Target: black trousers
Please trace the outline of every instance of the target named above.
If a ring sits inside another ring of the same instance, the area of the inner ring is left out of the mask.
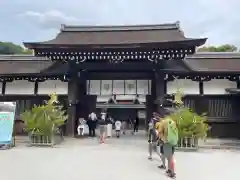
[[[138,132],[138,124],[134,124],[134,127],[133,132]]]
[[[95,128],[91,127],[89,127],[89,136],[91,137],[95,137]]]

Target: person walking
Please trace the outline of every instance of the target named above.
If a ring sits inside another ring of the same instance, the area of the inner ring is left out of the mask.
[[[169,117],[165,117],[158,128],[158,132],[162,141],[163,145],[162,144],[163,159],[162,157],[163,166],[160,166],[161,169],[161,167],[166,168],[165,163],[165,159],[167,159],[168,163],[167,170],[166,172],[168,176],[173,178],[176,176],[175,169],[174,158],[175,146],[177,145],[178,141],[178,130],[175,122]]]
[[[89,115],[87,125],[88,123],[89,131],[89,136],[91,137],[95,137],[95,132],[97,120],[97,117],[95,112],[91,112]]]
[[[152,156],[154,143],[156,143],[157,146],[157,136],[158,138],[157,132],[155,128],[155,125],[158,120],[157,116],[153,113],[153,115],[151,119],[148,124],[148,144],[149,148],[148,149],[149,151],[149,155],[148,159],[151,160],[152,160]]]
[[[100,134],[99,138],[100,144],[106,143],[105,142],[105,138],[106,128],[107,130],[106,125],[107,125],[106,118],[106,113],[102,112],[100,117],[99,122],[98,120]]]
[[[127,124],[127,120],[125,118],[122,122],[122,132],[124,136],[126,134]]]
[[[122,124],[120,120],[118,120],[115,122],[115,126],[116,136],[118,139],[120,136],[121,130],[121,126]]]
[[[133,135],[137,134],[135,133],[138,132],[139,122],[139,118],[137,115],[136,118],[134,121]]]
[[[107,123],[106,121],[107,127],[107,136],[108,138],[112,137],[112,126],[113,122],[114,122],[112,117],[110,115],[107,119]]]

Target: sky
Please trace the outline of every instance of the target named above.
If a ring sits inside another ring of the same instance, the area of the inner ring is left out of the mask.
[[[55,0],[0,0],[0,41],[4,41],[13,42],[17,44],[21,44],[25,42],[43,41],[52,39],[59,31],[61,24],[76,25],[130,25],[172,23],[180,21],[181,29],[185,32],[185,36],[199,38],[208,37],[207,45],[235,44],[240,48],[240,0],[152,0],[67,0],[63,1]]]

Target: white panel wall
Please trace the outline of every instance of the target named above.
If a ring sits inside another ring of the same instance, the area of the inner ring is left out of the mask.
[[[212,79],[211,81],[203,82],[203,90],[204,94],[226,94],[226,90],[224,89],[229,88],[237,88],[237,86],[236,82],[227,80],[228,79]]]
[[[22,95],[26,94],[27,95],[34,94],[34,90],[35,84],[34,82],[30,82],[26,80],[16,80],[12,82],[7,82],[6,85],[5,94],[18,94]]]
[[[123,95],[123,94],[134,95],[138,94],[141,95],[145,95],[150,94],[151,85],[151,81],[149,80],[125,80],[88,80],[87,83],[87,90],[88,94],[95,95],[110,95],[114,94]]]
[[[136,94],[137,91],[136,86],[136,80],[125,80],[125,94]]]
[[[142,94],[146,95],[149,94],[149,88],[150,90],[149,85],[149,81],[147,80],[137,80],[137,94]]]
[[[43,94],[47,95],[50,94],[55,93],[59,95],[64,95],[68,94],[68,84],[67,82],[63,82],[59,80],[50,80],[43,82],[39,82],[38,85],[38,94]]]
[[[101,90],[101,95],[112,95],[112,80],[102,80],[102,82],[101,87],[102,85]]]
[[[100,80],[91,80],[89,86],[89,94],[94,95],[99,95],[100,94],[100,90],[101,82]]]
[[[188,79],[176,79],[173,81],[167,82],[167,94],[171,94],[176,93],[176,92],[179,88],[184,94],[197,94],[201,93],[199,91],[199,82],[190,80]]]
[[[113,83],[113,94],[124,94],[124,80],[114,80]]]

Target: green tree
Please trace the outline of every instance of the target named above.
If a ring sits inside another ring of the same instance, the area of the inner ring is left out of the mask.
[[[198,49],[198,52],[236,52],[238,49],[235,45],[227,44],[223,45],[217,46],[205,46]]]
[[[0,40],[0,54],[10,54],[8,55],[13,54],[32,54],[32,51],[27,49],[24,49],[22,46],[14,44],[10,42],[1,42]]]

